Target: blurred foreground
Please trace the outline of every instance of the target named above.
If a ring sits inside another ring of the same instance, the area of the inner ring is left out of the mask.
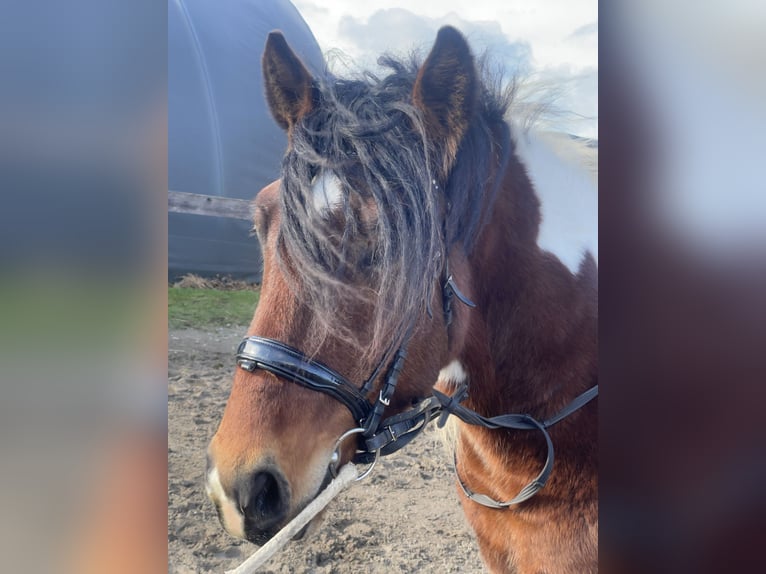
[[[761,412],[766,396],[766,190],[762,164],[766,153],[766,96],[763,25],[766,20],[763,2],[651,2],[601,4],[600,210],[601,374],[601,555],[603,572],[709,572],[764,571],[765,560],[759,539],[766,525],[766,463]]]
[[[164,573],[166,566],[166,159],[166,6],[148,2],[77,2],[9,3],[0,22],[0,185],[4,193],[0,217],[0,458],[4,467],[0,477],[0,570],[4,572]]]

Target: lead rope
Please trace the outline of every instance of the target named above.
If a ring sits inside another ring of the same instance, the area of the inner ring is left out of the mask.
[[[338,473],[337,477],[313,500],[294,518],[271,539],[236,568],[228,571],[224,574],[253,574],[279,551],[307,524],[337,496],[357,479],[357,470],[354,464],[348,462]]]

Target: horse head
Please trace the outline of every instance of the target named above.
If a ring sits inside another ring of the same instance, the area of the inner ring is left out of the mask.
[[[453,322],[444,289],[447,272],[461,277],[461,289],[471,295],[471,281],[459,238],[482,217],[477,209],[466,218],[450,218],[450,210],[463,199],[444,194],[481,97],[474,59],[462,34],[450,27],[441,29],[432,50],[422,65],[400,66],[384,80],[347,81],[313,77],[279,32],[270,33],[262,60],[266,96],[273,117],[289,136],[280,179],[261,190],[254,203],[254,225],[264,254],[261,298],[248,332],[287,363],[289,371],[248,358],[245,344],[223,417],[208,450],[207,490],[228,533],[262,544],[312,500],[331,478],[331,470],[355,457],[358,436],[338,444],[338,437],[369,422],[354,411],[354,391],[371,405],[382,404],[384,418],[403,412],[430,395],[438,374],[460,347],[466,331],[458,316]],[[342,379],[352,405],[304,384],[291,384],[314,367],[326,379]],[[395,393],[385,397],[383,386],[390,380],[392,369],[398,370]],[[405,348],[406,362],[393,366]]]

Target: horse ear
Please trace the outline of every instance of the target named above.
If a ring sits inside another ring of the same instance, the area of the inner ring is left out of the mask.
[[[426,129],[432,141],[444,146],[444,159],[442,176],[446,177],[456,158],[460,143],[467,130],[477,104],[478,79],[473,56],[465,39],[459,31],[449,25],[439,29],[434,46],[418,73],[413,92],[413,101],[423,114]]]
[[[291,49],[280,31],[273,31],[268,36],[262,60],[262,67],[267,101],[274,119],[283,129],[287,130],[297,123],[300,118],[311,110],[312,104],[312,76],[295,53]]]

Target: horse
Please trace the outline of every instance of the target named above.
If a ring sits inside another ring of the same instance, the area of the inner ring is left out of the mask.
[[[464,36],[453,27],[443,27],[425,60],[380,58],[389,75],[346,79],[312,76],[278,30],[269,34],[262,60],[266,98],[275,121],[286,131],[288,140],[280,179],[261,189],[253,203],[254,228],[264,253],[260,301],[238,354],[232,389],[219,426],[208,448],[207,490],[228,533],[263,545],[328,484],[338,467],[354,459],[368,462],[408,441],[399,435],[426,424],[434,413],[457,414],[455,452],[456,490],[489,572],[593,572],[597,570],[598,486],[597,398],[580,399],[597,385],[597,262],[589,251],[570,267],[539,244],[541,204],[522,158],[523,136],[507,117],[513,96],[473,54]]]

